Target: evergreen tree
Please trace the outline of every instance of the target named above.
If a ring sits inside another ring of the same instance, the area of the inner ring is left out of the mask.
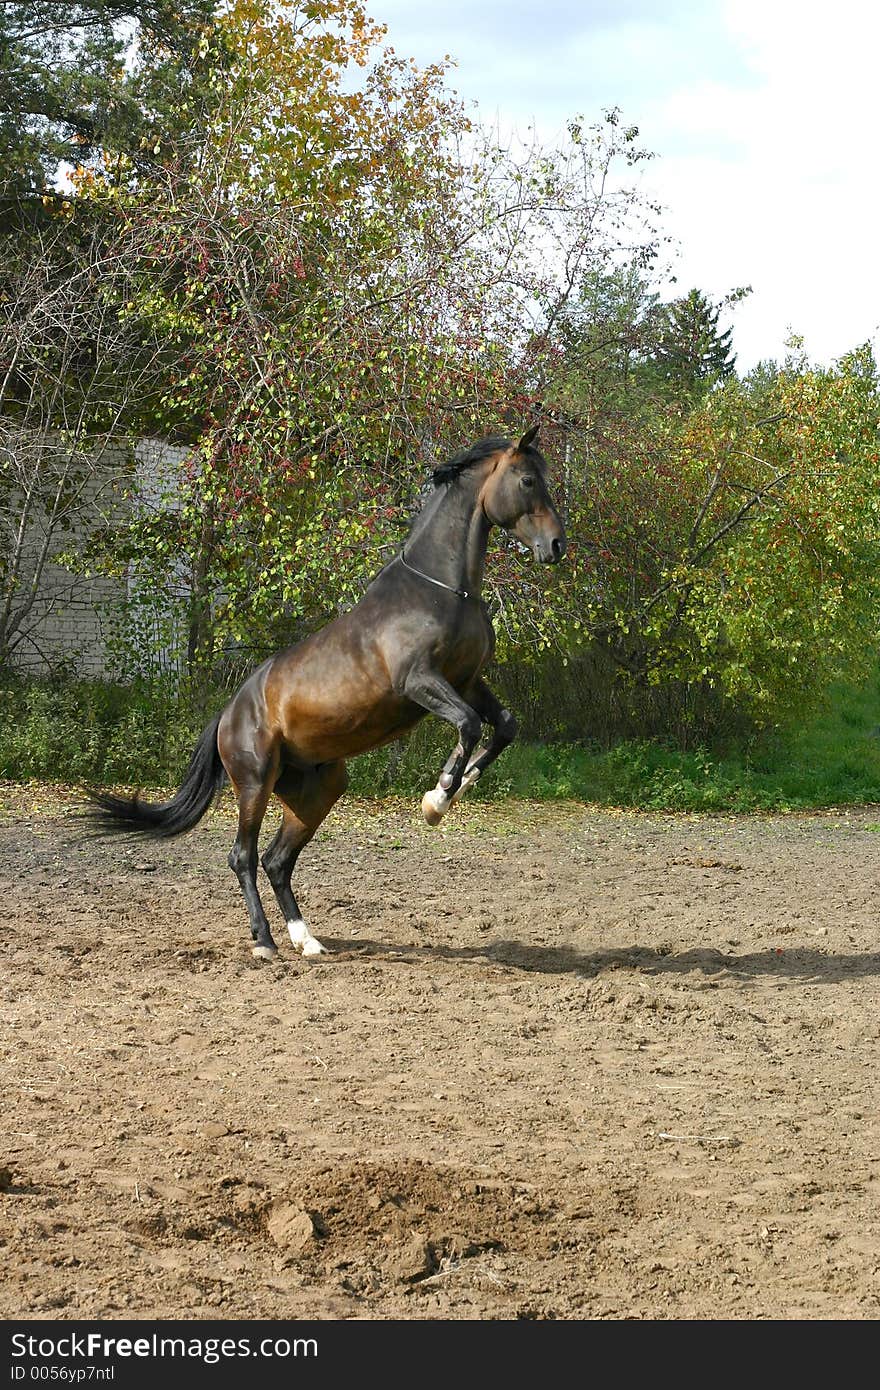
[[[0,9],[0,198],[6,211],[28,204],[38,206],[42,197],[56,192],[59,164],[82,165],[103,150],[128,154],[137,160],[150,152],[171,110],[179,110],[181,93],[197,79],[199,55],[212,22],[214,0],[83,0],[65,5],[46,0],[12,0]]]
[[[741,300],[749,290],[735,290],[716,306],[698,289],[665,304],[651,285],[649,266],[639,261],[608,270],[604,268],[588,271],[583,277],[577,296],[560,318],[558,330],[561,357],[554,384],[574,418],[591,421],[595,427],[610,416],[624,414],[630,419],[695,404],[714,386],[734,375],[735,357],[731,349],[732,329],[719,330],[720,310]]]
[[[732,376],[735,368],[735,355],[731,350],[732,329],[719,331],[720,305],[714,305],[699,289],[692,289],[688,294],[665,305],[661,313],[659,337],[652,358],[658,377],[674,391],[691,397],[701,395],[707,388]]]

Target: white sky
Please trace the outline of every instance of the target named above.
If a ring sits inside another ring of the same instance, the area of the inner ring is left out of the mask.
[[[741,371],[763,358],[781,358],[789,332],[803,334],[810,357],[824,363],[870,338],[880,347],[880,277],[877,266],[880,217],[880,5],[874,0],[534,0],[369,0],[369,12],[388,25],[387,43],[424,64],[449,54],[458,61],[450,82],[465,100],[476,101],[485,118],[522,131],[531,123],[549,140],[559,134],[570,115],[598,121],[604,107],[621,106],[624,121],[639,126],[641,143],[657,155],[642,174],[644,187],[667,208],[662,227],[681,245],[675,269],[680,293],[695,285],[716,299],[738,285],[752,284],[753,294],[733,313],[734,345]]]

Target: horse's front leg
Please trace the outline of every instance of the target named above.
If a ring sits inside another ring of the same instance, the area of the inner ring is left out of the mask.
[[[467,692],[470,702],[484,723],[492,726],[493,734],[488,744],[479,748],[469,759],[460,785],[451,800],[457,800],[478,780],[482,773],[515,739],[518,727],[515,717],[497,698],[483,680],[476,680]]]
[[[429,669],[415,667],[407,675],[403,688],[405,695],[416,704],[452,724],[458,731],[459,741],[440,775],[436,788],[426,793],[422,801],[422,813],[430,825],[438,824],[446,812],[461,784],[470,756],[478,741],[482,726],[482,719],[473,707],[466,703],[445,678]]]

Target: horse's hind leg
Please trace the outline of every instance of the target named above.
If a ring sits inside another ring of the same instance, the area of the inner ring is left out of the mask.
[[[262,857],[262,863],[284,916],[293,945],[302,950],[303,956],[324,953],[327,949],[311,933],[302,916],[291,886],[291,878],[298,857],[347,786],[346,764],[340,761],[321,765],[308,771],[286,770],[275,785],[274,792],[283,804],[283,823],[276,836]]]
[[[274,775],[261,782],[247,783],[241,787],[233,783],[238,800],[239,810],[238,834],[227,862],[238,878],[249,914],[254,956],[259,959],[270,960],[276,956],[277,950],[257,888],[258,835],[272,789]]]

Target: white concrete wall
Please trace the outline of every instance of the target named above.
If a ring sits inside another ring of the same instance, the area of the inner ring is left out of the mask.
[[[13,652],[13,665],[31,674],[49,674],[64,664],[81,676],[101,677],[111,673],[107,649],[108,630],[129,594],[130,577],[85,579],[57,561],[61,553],[83,545],[95,528],[117,519],[129,504],[122,494],[125,487],[135,481],[151,502],[156,500],[160,487],[172,481],[177,464],[186,456],[186,450],[148,439],[137,446],[133,456],[123,449],[107,450],[84,488],[69,531],[60,531],[51,538],[49,562],[44,569],[33,608],[22,626],[23,636]],[[45,525],[37,512],[26,534],[24,575],[42,545]],[[7,543],[9,522],[15,520],[16,497],[7,502],[6,533],[2,543]]]

